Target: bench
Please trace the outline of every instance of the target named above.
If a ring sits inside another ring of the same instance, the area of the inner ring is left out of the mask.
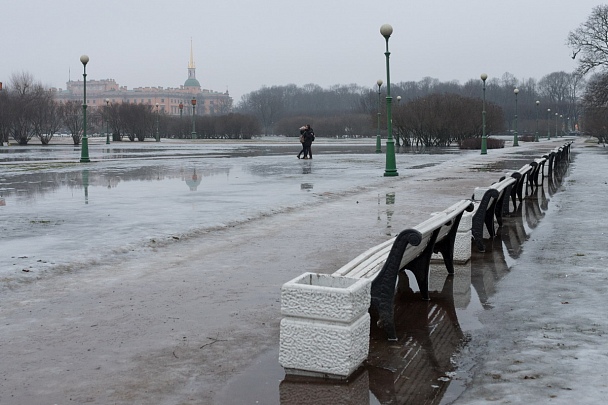
[[[539,174],[544,180],[544,169],[546,158],[542,157],[541,158],[537,158],[529,165],[533,165],[533,170],[529,177],[530,179],[530,186],[538,187],[539,183]]]
[[[526,188],[524,193],[527,195],[528,188],[530,181],[530,176],[534,169],[532,164],[526,164],[516,171],[509,174],[512,177],[517,181],[512,187],[510,196],[513,203],[513,209],[516,210],[517,208],[517,199],[521,203],[523,199],[524,189],[524,184]],[[506,212],[508,215],[508,207]]]
[[[368,250],[337,270],[333,275],[354,278],[364,278],[372,280],[371,293],[371,308],[378,314],[378,326],[384,330],[391,341],[397,339],[393,315],[393,311],[395,288],[399,272],[405,269],[412,271],[417,281],[423,299],[429,299],[428,288],[430,261],[433,253],[441,253],[449,275],[454,273],[453,259],[454,253],[454,244],[460,221],[464,211],[473,211],[474,205],[470,200],[462,200],[443,211],[435,214],[415,227],[404,230],[395,237]]]
[[[509,213],[509,198],[511,195],[511,191],[517,180],[513,177],[504,177],[498,182],[493,184],[487,188],[476,188],[473,199],[479,201],[477,209],[472,219],[472,226],[471,230],[473,239],[479,252],[485,252],[485,246],[483,242],[483,231],[484,223],[491,238],[495,237],[494,217],[498,223],[499,227],[503,224],[502,216]],[[482,193],[481,199],[479,196]]]

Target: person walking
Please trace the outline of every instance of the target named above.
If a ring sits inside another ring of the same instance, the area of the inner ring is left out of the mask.
[[[304,140],[303,145],[303,149],[304,159],[312,159],[312,155],[311,146],[315,138],[314,132],[309,124],[308,124],[304,127],[305,129],[303,134]]]

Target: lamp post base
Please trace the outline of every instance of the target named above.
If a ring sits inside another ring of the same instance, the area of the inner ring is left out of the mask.
[[[395,151],[395,146],[392,138],[387,140],[386,147],[386,166],[384,176],[387,177],[393,177],[399,175],[396,168]]]
[[[81,153],[81,157],[80,162],[82,163],[86,163],[90,162],[88,151],[88,138],[84,137],[82,139]]]
[[[481,142],[481,155],[486,155],[487,153],[487,137],[485,136],[483,136]]]
[[[376,153],[381,153],[381,139],[380,135],[377,135],[376,142]]]
[[[193,139],[197,139],[197,134],[196,132],[192,132],[191,134],[191,138]]]

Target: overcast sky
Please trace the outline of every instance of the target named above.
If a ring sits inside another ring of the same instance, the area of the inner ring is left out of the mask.
[[[186,79],[192,37],[197,79],[205,89],[230,92],[236,103],[245,94],[263,86],[316,83],[324,88],[336,84],[352,84],[374,87],[377,79],[386,80],[384,39],[378,31],[382,23],[392,24],[394,31],[389,43],[391,55],[391,82],[417,81],[427,76],[443,81],[456,80],[463,83],[486,72],[490,79],[508,72],[520,79],[541,77],[556,70],[570,72],[576,67],[566,43],[567,34],[587,19],[593,7],[602,3],[595,0],[218,0],[117,0],[95,1],[69,0],[1,0],[0,47],[0,81],[7,83],[12,73],[27,71],[46,86],[65,88],[65,81],[83,79],[79,55],[88,54],[87,79],[112,79],[129,88],[144,86],[179,87]]]

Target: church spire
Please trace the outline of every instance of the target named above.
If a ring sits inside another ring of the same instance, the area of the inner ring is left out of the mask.
[[[190,55],[190,59],[188,67],[190,69],[195,69],[195,65],[193,57],[193,53],[192,38],[191,39],[191,46]]]
[[[188,78],[184,84],[184,88],[189,88],[193,91],[198,92],[200,91],[200,82],[196,79],[195,70],[195,65],[193,55],[192,37],[191,39],[190,59],[188,66]]]

